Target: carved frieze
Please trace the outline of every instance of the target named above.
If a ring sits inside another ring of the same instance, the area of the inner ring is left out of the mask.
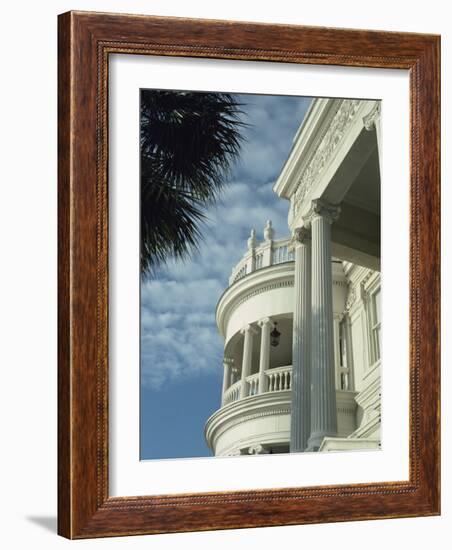
[[[332,157],[338,146],[355,117],[361,102],[360,100],[351,100],[345,99],[340,105],[331,122],[321,140],[314,154],[303,171],[296,188],[293,199],[293,215],[298,213],[301,203],[307,195],[314,183],[320,176]]]

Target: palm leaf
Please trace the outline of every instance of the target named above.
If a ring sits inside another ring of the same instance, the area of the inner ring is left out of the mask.
[[[244,124],[241,120],[240,106],[231,94],[150,90],[141,90],[141,124],[140,135],[141,157],[141,228],[142,232],[141,267],[142,275],[148,275],[156,265],[166,262],[170,257],[183,258],[196,250],[201,236],[200,225],[205,219],[204,208],[217,199],[226,182],[234,161],[238,156],[242,139],[240,131]]]

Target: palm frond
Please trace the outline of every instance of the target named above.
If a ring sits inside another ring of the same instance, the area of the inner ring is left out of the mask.
[[[170,257],[183,257],[195,250],[200,237],[200,225],[204,219],[204,207],[215,201],[225,184],[234,162],[238,156],[243,138],[241,132],[242,127],[246,125],[243,121],[240,106],[231,94],[150,90],[141,90],[141,124],[140,135],[141,157],[141,216],[142,239],[141,266],[143,275],[150,273],[155,265],[164,262]]]

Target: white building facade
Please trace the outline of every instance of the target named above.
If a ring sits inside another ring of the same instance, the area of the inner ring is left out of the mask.
[[[233,268],[228,287],[218,302],[216,316],[218,328],[224,340],[222,406],[208,419],[205,429],[206,440],[216,456],[251,454],[362,449],[378,449],[380,445],[380,364],[381,360],[380,245],[379,101],[315,99],[294,139],[292,150],[273,189],[280,198],[290,201],[288,221],[290,238],[276,240],[270,220],[266,225],[260,243],[252,230],[243,259]]]

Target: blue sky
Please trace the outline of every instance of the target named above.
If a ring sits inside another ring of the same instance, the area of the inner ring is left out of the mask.
[[[211,456],[211,452],[205,443],[203,428],[208,417],[219,408],[221,396],[223,343],[215,325],[215,307],[220,296],[226,287],[231,270],[246,250],[246,241],[252,228],[256,229],[258,241],[263,239],[263,229],[267,219],[272,219],[277,238],[288,235],[287,216],[289,203],[277,197],[272,187],[289,153],[293,138],[310,104],[310,98],[256,95],[237,95],[238,102],[242,103],[243,119],[249,126],[244,131],[246,140],[220,201],[206,211],[207,221],[202,227],[203,239],[199,253],[186,261],[171,262],[159,269],[154,277],[141,284],[141,459]]]

